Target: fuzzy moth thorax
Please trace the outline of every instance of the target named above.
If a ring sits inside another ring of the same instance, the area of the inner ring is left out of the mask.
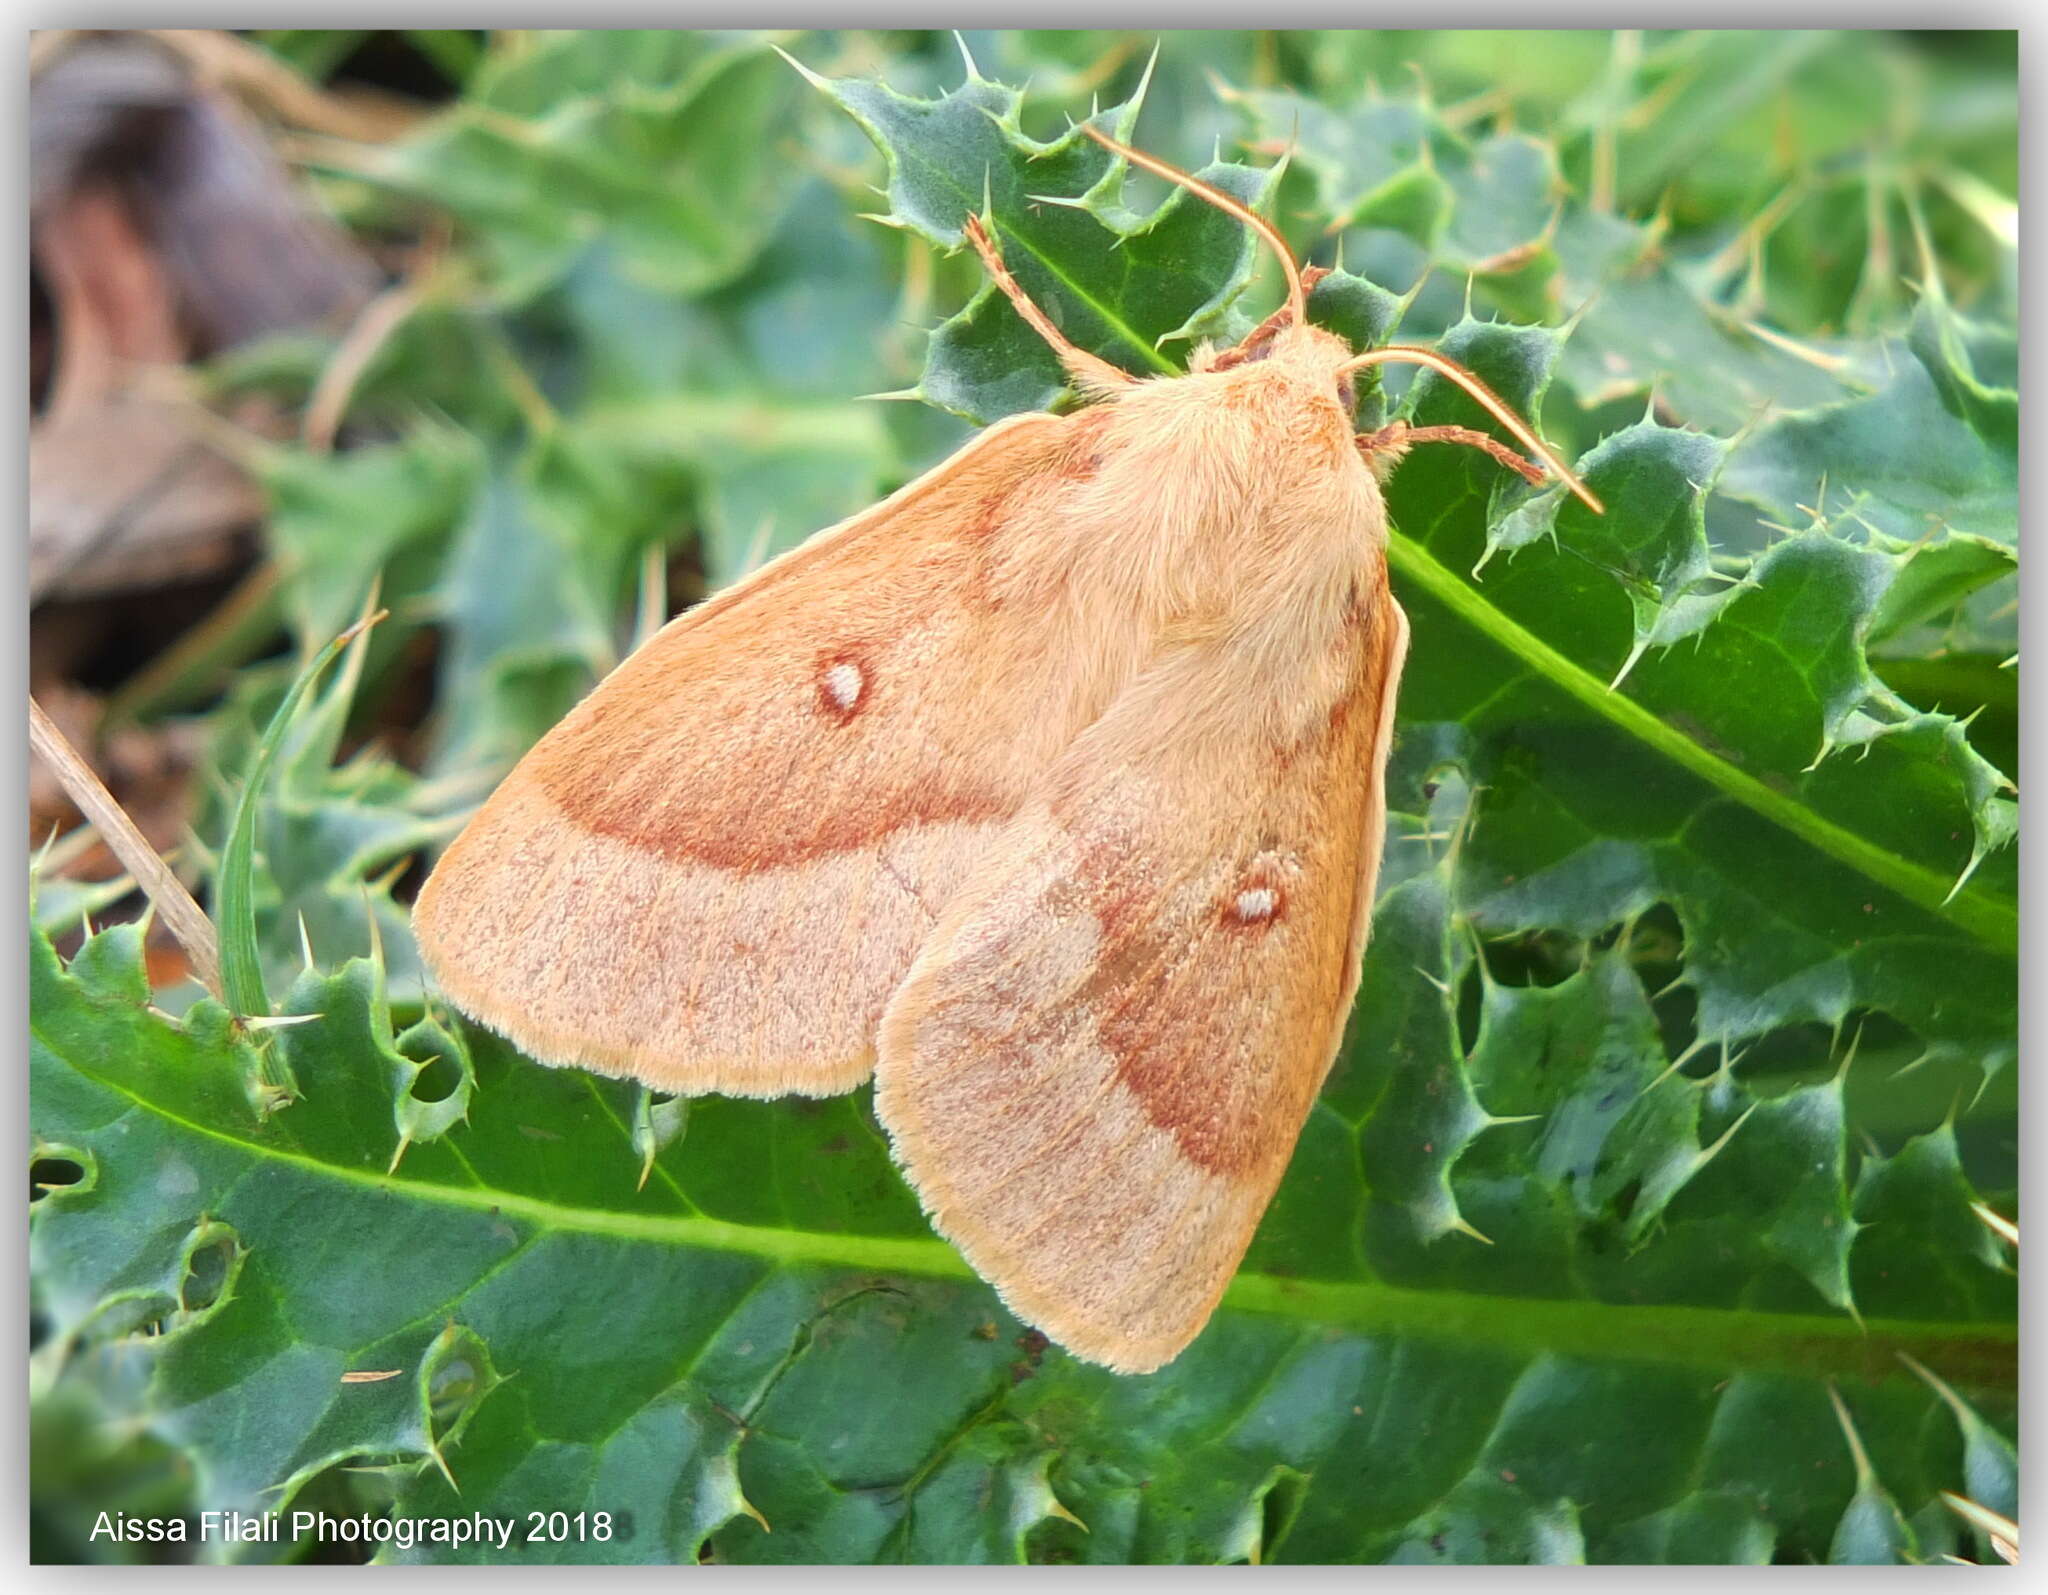
[[[1201,667],[1157,675],[1145,689],[1158,716],[1225,740],[1248,732],[1285,747],[1319,723],[1346,687],[1328,662],[1347,655],[1339,642],[1362,603],[1383,590],[1385,518],[1378,483],[1358,454],[1335,368],[1349,350],[1325,333],[1281,342],[1269,359],[1132,384],[1099,407],[1067,420],[1073,442],[1060,468],[1007,500],[993,522],[1001,567],[990,593],[1006,612],[1034,614],[1032,671],[1062,661],[1062,725],[1086,726],[1139,679],[1186,652],[1201,657]]]
[[[1384,510],[1377,482],[1358,455],[1337,369],[1349,350],[1327,332],[1277,337],[1269,358],[1135,384],[1097,412],[1090,444],[1093,472],[1070,484],[1050,524],[1070,543],[1061,562],[1070,592],[1088,593],[1110,607],[1099,617],[1151,631],[1208,626],[1239,630],[1266,615],[1320,633],[1336,622],[1353,583],[1379,569],[1384,539]]]

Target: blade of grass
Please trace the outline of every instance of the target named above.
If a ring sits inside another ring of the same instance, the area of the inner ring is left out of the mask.
[[[365,616],[327,644],[294,681],[265,730],[238,795],[214,883],[214,916],[220,930],[219,970],[223,1002],[239,1017],[270,1017],[271,1007],[263,980],[254,906],[254,855],[258,801],[271,768],[308,690],[344,648],[386,615],[383,610]]]

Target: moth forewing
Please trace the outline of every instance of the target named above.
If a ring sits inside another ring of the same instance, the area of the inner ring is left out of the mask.
[[[635,1077],[666,1090],[757,1096],[840,1093],[868,1078],[877,1018],[958,877],[1017,806],[1065,731],[1058,684],[1027,664],[1038,650],[1029,614],[999,612],[986,602],[991,552],[1043,482],[1069,468],[1080,431],[1040,415],[999,424],[877,507],[823,533],[660,630],[525,756],[443,856],[416,903],[414,927],[429,972],[455,1005],[544,1061]],[[1000,696],[968,684],[1005,679]]]

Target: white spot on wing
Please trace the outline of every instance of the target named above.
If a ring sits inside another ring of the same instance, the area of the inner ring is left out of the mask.
[[[1303,871],[1299,857],[1289,850],[1268,848],[1255,856],[1222,906],[1222,916],[1228,923],[1249,927],[1267,927],[1280,920],[1287,912],[1289,891]]]
[[[1234,916],[1242,923],[1255,924],[1269,920],[1277,909],[1280,900],[1277,891],[1270,887],[1258,887],[1242,891],[1237,895],[1233,907]]]
[[[865,678],[859,666],[846,660],[831,665],[823,674],[823,689],[829,700],[842,712],[850,712],[859,702],[865,689]]]

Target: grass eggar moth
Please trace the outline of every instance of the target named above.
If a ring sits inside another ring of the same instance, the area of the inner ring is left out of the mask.
[[[1388,586],[1381,477],[1418,441],[1473,443],[1536,480],[1543,471],[1487,434],[1455,428],[1352,430],[1351,374],[1385,360],[1426,364],[1461,384],[1555,475],[1595,502],[1522,422],[1463,368],[1424,348],[1358,350],[1306,320],[1307,278],[1269,224],[1229,196],[1086,128],[1091,137],[1234,214],[1273,245],[1288,275],[1287,304],[1232,349],[1197,349],[1187,374],[1140,380],[1068,342],[1008,274],[986,223],[967,217],[965,235],[1091,404],[998,422],[922,477],[675,619],[617,668],[520,762],[447,851],[419,896],[414,925],[430,972],[455,1005],[546,1063],[588,1068],[680,1093],[833,1095],[874,1077],[876,1110],[927,1213],[1016,1313],[1080,1356],[1129,1372],[1157,1369],[1198,1334],[1239,1263],[1334,1057],[1361,969],[1384,827],[1384,776],[1408,625]]]

